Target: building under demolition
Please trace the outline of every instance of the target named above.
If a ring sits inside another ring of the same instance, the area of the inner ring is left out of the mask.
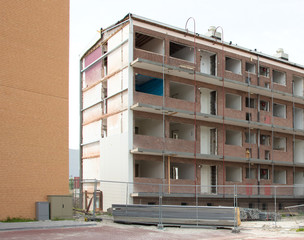
[[[192,204],[194,195],[198,197],[199,205],[231,205],[233,201],[233,189],[224,187],[228,185],[242,185],[238,192],[243,197],[239,199],[239,206],[269,208],[269,196],[273,195],[272,189],[264,186],[281,186],[275,193],[278,198],[278,206],[282,208],[286,199],[296,204],[303,203],[304,188],[296,186],[304,186],[304,131],[303,120],[304,98],[303,94],[304,66],[290,62],[286,53],[280,48],[274,57],[225,42],[222,38],[222,29],[211,27],[205,35],[198,34],[188,30],[174,27],[138,16],[130,14],[117,23],[101,31],[101,38],[81,57],[81,164],[82,178],[112,181],[132,182],[128,190],[128,202],[158,204],[158,184],[165,184],[163,202],[169,204]],[[119,203],[125,200],[124,190],[113,198],[109,197],[111,189],[99,182],[97,189],[103,191],[103,208],[109,207],[111,203]],[[83,183],[83,191],[91,191],[94,186],[90,183]],[[294,188],[283,188],[288,185],[295,186]]]

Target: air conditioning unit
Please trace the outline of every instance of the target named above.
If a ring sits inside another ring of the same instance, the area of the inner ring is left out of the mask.
[[[221,40],[221,33],[216,31],[216,27],[214,26],[210,26],[207,33],[205,35],[209,37],[215,38]]]
[[[284,52],[283,48],[279,48],[278,50],[277,48],[276,54],[273,56],[280,58],[284,60],[288,60],[289,57],[288,54],[284,53]]]

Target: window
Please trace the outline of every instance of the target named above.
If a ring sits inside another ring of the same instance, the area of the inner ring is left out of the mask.
[[[241,146],[242,144],[242,135],[241,131],[230,130],[226,130],[226,142],[224,142],[228,145],[236,145]]]
[[[286,118],[286,105],[285,105],[274,103],[273,106],[273,116],[282,118]]]
[[[246,97],[245,106],[248,108],[255,108],[255,99],[254,98],[250,98]]]
[[[191,47],[190,47],[180,44],[172,42],[170,42],[170,57],[172,57],[188,61],[193,62],[194,62],[194,49]]]
[[[254,168],[249,168],[251,169],[247,168],[246,169],[246,179],[256,179],[256,169]]]
[[[230,71],[236,74],[241,74],[241,61],[237,59],[229,58],[231,57],[227,57],[226,56],[225,61],[226,59],[225,64],[226,62],[225,66],[225,70]]]
[[[270,102],[261,100],[260,103],[260,110],[265,111],[269,111],[269,103]]]
[[[273,149],[276,150],[285,151],[286,153],[286,138],[284,137],[274,137],[273,144]]]
[[[269,77],[269,68],[261,66],[260,65],[259,71],[260,69],[260,75],[262,76]]]
[[[225,98],[226,102],[225,104],[226,108],[234,109],[237,110],[241,110],[241,96],[233,94],[229,94],[227,93]]]
[[[267,169],[260,169],[260,179],[268,180],[269,178],[269,170]]]
[[[254,208],[254,207],[253,203],[249,203],[249,208]]]
[[[264,134],[260,135],[260,144],[263,145],[269,146],[270,144],[270,135],[262,135]]]
[[[255,73],[255,64],[247,62],[246,61],[245,70],[246,72]]]
[[[254,133],[245,132],[245,142],[247,143],[256,144],[256,134]]]
[[[276,71],[278,70],[273,70],[273,82],[281,85],[286,85],[286,74],[284,72]]]
[[[267,205],[268,204],[264,203],[262,205],[262,210],[267,210]]]

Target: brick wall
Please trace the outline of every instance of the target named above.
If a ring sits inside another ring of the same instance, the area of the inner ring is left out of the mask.
[[[1,4],[0,14],[1,18],[0,24],[1,34],[0,48],[2,56],[0,76],[1,80],[0,91],[1,133],[0,146],[1,158],[0,179],[1,183],[0,194],[0,220],[10,217],[35,218],[35,201],[47,201],[47,195],[58,194],[68,194],[68,178],[69,174],[68,163],[68,70],[69,44],[69,1],[65,0],[43,1],[27,0],[29,1],[3,0]]]

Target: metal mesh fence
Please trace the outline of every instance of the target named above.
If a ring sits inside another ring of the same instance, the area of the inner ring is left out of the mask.
[[[300,185],[219,185],[208,185],[172,184],[163,183],[155,181],[145,182],[125,182],[94,180],[84,180],[82,183],[84,191],[80,192],[80,188],[72,189],[74,200],[74,207],[83,209],[94,214],[97,212],[111,212],[113,204],[127,205],[127,208],[133,205],[158,206],[160,210],[157,212],[158,224],[162,225],[164,217],[161,210],[166,206],[179,206],[196,207],[199,209],[204,206],[213,207],[230,207],[239,209],[239,213],[233,218],[235,228],[239,217],[242,222],[257,221],[264,221],[271,222],[275,225],[279,222],[290,221],[296,223],[304,223],[304,186]],[[198,223],[202,222],[198,212],[195,216]]]

